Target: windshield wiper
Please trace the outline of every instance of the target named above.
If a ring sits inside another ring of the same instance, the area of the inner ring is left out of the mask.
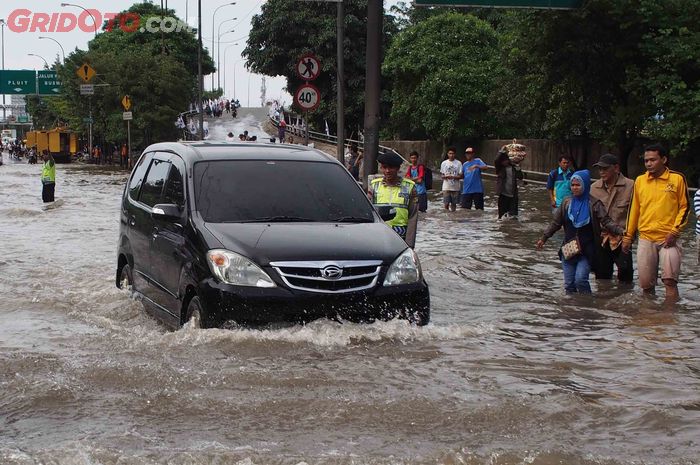
[[[371,223],[375,221],[371,218],[364,217],[348,216],[343,216],[345,217],[334,218],[329,221],[334,222],[345,223],[343,222],[352,223]]]
[[[261,217],[250,220],[242,221],[248,223],[263,222],[315,222],[315,220],[308,218],[293,216],[272,216],[270,217]]]

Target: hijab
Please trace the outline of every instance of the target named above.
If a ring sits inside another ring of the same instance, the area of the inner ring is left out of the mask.
[[[583,193],[579,196],[572,196],[572,198],[568,208],[568,216],[575,228],[580,228],[590,223],[590,197],[591,181],[590,172],[586,170],[575,171],[571,178],[571,183],[575,180],[579,181],[583,188]]]

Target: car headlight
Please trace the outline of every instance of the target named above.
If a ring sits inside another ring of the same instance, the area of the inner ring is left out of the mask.
[[[219,249],[209,250],[207,254],[208,263],[211,270],[218,279],[222,282],[235,285],[268,288],[276,287],[276,285],[268,275],[262,269],[247,258],[231,251]]]
[[[388,286],[403,284],[408,284],[418,282],[421,278],[421,271],[418,257],[412,249],[408,248],[400,255],[395,260],[389,268],[386,275],[383,285]]]

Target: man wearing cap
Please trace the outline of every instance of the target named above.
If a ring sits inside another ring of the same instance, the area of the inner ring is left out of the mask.
[[[615,223],[624,227],[627,218],[627,214],[634,189],[634,181],[626,177],[621,172],[618,156],[608,153],[602,155],[594,166],[598,168],[600,179],[592,184],[590,193],[592,197],[602,202],[611,218]],[[620,237],[611,236],[602,230],[601,234],[602,242],[596,246],[596,254],[593,269],[595,273],[596,279],[612,279],[613,273],[613,265],[617,266],[617,275],[620,282],[632,283],[633,279],[633,263],[631,253],[622,251]]]
[[[382,153],[377,157],[383,177],[373,179],[370,184],[369,194],[373,204],[377,206],[389,206],[396,209],[396,215],[385,223],[402,237],[411,248],[415,247],[418,216],[418,210],[417,195],[414,182],[406,178],[402,178],[397,174],[404,159],[394,153]]]
[[[489,168],[487,164],[481,159],[475,156],[473,147],[468,147],[465,151],[466,162],[462,164],[463,182],[461,204],[461,208],[470,209],[473,202],[476,210],[484,210],[484,200],[483,185],[481,177],[481,171]]]
[[[680,274],[682,252],[679,239],[682,230],[688,222],[689,206],[687,184],[683,174],[670,170],[666,165],[668,158],[666,149],[658,143],[645,147],[644,161],[647,172],[637,177],[634,184],[634,190],[628,214],[626,230],[622,246],[624,252],[629,252],[636,233],[639,232],[639,244],[637,254],[637,267],[640,286],[646,294],[654,294],[660,267],[662,272],[662,279],[666,292],[666,300],[670,302],[678,300],[679,296],[677,284]]]

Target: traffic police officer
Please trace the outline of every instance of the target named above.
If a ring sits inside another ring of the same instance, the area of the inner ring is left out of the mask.
[[[56,173],[55,162],[52,156],[47,150],[43,150],[42,155],[43,162],[41,179],[42,183],[42,199],[44,203],[55,201],[54,200]]]
[[[401,178],[398,173],[403,160],[397,153],[383,153],[377,157],[383,177],[373,179],[370,184],[369,193],[374,205],[378,207],[392,207],[396,212],[395,216],[386,222],[394,231],[402,237],[411,248],[415,247],[418,213],[417,195],[414,182],[408,179]]]

